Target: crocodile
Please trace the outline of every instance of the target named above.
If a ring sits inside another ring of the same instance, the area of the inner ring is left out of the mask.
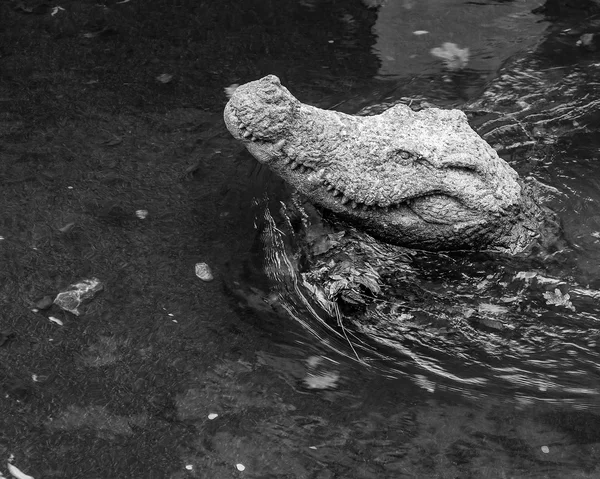
[[[302,103],[289,92],[273,74],[237,87],[224,109],[224,121],[232,136],[243,143],[252,156],[267,166],[316,205],[357,226],[362,230],[388,243],[424,250],[487,250],[516,254],[527,250],[548,226],[556,226],[553,215],[537,198],[535,183],[524,179],[484,140],[470,127],[466,115],[461,110],[432,108],[415,111],[405,104],[397,104],[379,114],[368,116],[351,115]]]

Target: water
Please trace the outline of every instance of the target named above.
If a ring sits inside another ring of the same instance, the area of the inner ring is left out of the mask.
[[[77,2],[56,10],[45,5],[0,5],[3,41],[0,62],[0,200],[0,473],[9,478],[7,460],[35,478],[363,478],[598,478],[598,269],[600,226],[598,211],[598,53],[575,46],[580,34],[598,29],[593,20],[552,24],[530,13],[539,2],[388,1],[376,12],[354,1],[260,0],[209,2]],[[469,253],[440,254],[404,251],[368,241],[356,231],[355,246],[369,249],[368,261],[389,260],[382,293],[365,307],[335,309],[319,300],[301,274],[310,271],[304,234],[325,232],[322,221],[279,180],[242,151],[222,125],[223,87],[274,72],[303,101],[352,113],[381,110],[396,102],[427,102],[466,109],[473,124],[518,171],[551,186],[546,195],[565,226],[554,247],[520,259]],[[99,277],[106,287],[79,318],[55,308],[34,312],[36,301],[83,277]],[[470,51],[465,69],[451,72],[429,52],[447,41]],[[193,273],[197,262],[209,263],[216,278],[204,284]],[[143,220],[134,214],[142,208],[150,213]]]
[[[347,247],[356,247],[360,258],[380,264],[387,275],[383,292],[366,307],[342,310],[320,300],[304,274],[328,262],[308,263],[303,245],[308,230],[323,234],[332,231],[285,190],[267,173],[261,172],[267,196],[257,196],[254,209],[268,283],[252,292],[270,304],[257,313],[280,318],[274,328],[265,328],[281,342],[281,356],[268,364],[299,392],[319,399],[323,407],[318,419],[328,418],[327,427],[322,426],[314,454],[323,463],[323,477],[594,477],[600,473],[595,455],[600,437],[597,431],[600,387],[599,346],[598,207],[600,195],[597,183],[598,55],[578,49],[575,38],[559,33],[525,13],[533,7],[524,1],[491,7],[457,4],[395,2],[382,9],[374,31],[380,34],[375,49],[383,60],[375,92],[361,94],[337,106],[346,111],[378,112],[394,103],[420,101],[463,107],[471,116],[473,126],[522,174],[543,181],[552,207],[561,216],[565,232],[553,248],[524,257],[509,258],[486,254],[411,252],[374,243],[358,232]],[[473,60],[466,71],[441,73],[432,58],[424,54],[423,37],[410,32],[430,29],[442,38],[463,39],[472,49]],[[491,15],[470,29],[474,8]],[[247,281],[239,295],[252,298]],[[353,230],[338,223],[333,231]],[[254,280],[261,272],[256,258]],[[295,358],[295,368],[282,358]]]

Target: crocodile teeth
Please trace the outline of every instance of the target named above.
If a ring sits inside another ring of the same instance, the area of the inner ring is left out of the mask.
[[[345,205],[345,204],[349,202],[351,200],[348,197],[344,196],[341,201],[341,203]]]
[[[335,196],[339,196],[341,193],[342,195],[341,191],[338,190],[334,188],[333,195]]]
[[[292,169],[296,169],[299,165],[300,164],[295,161],[295,160],[293,161],[292,161],[291,165],[290,165]]]
[[[286,142],[285,141],[284,139],[280,139],[273,147],[275,151],[279,151],[284,147]]]
[[[246,138],[250,137],[252,136],[252,132],[248,131],[246,131],[243,133],[243,137]]]
[[[352,201],[351,203],[351,207],[354,209],[356,209],[358,205],[356,202],[357,201]]]
[[[328,184],[326,187],[327,190],[330,191],[336,188],[331,184]]]

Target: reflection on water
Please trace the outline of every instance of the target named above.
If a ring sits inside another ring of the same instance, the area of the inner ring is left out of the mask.
[[[402,0],[384,2],[379,11],[373,31],[377,38],[374,50],[380,60],[379,74],[382,78],[403,77],[440,70],[442,63],[430,54],[431,49],[441,46],[444,42],[450,42],[470,49],[469,68],[480,72],[484,75],[497,70],[504,59],[535,44],[546,27],[545,22],[540,22],[531,12],[540,2],[530,1],[482,4],[452,0]]]
[[[559,478],[598,477],[600,362],[600,276],[598,272],[600,245],[598,146],[599,56],[579,54],[574,42],[557,44],[552,34],[534,51],[517,55],[499,71],[496,79],[472,102],[462,106],[474,126],[522,176],[532,176],[545,185],[544,198],[561,217],[565,231],[546,248],[518,258],[488,253],[428,253],[382,244],[341,223],[327,223],[298,196],[273,188],[268,175],[260,176],[261,186],[254,191],[270,190],[268,196],[255,201],[256,226],[261,233],[259,249],[270,291],[263,291],[269,304],[262,302],[256,271],[241,281],[255,296],[247,295],[247,303],[262,316],[264,328],[278,338],[280,352],[258,351],[259,363],[276,372],[293,389],[296,407],[313,401],[304,411],[258,422],[263,437],[279,440],[283,427],[288,441],[310,445],[308,454],[323,467],[323,477],[422,477]],[[460,91],[476,92],[483,80],[473,71],[411,78],[385,94],[355,101],[356,111],[378,112],[397,102],[448,105],[461,101]],[[313,241],[333,234],[339,245],[316,253]],[[521,7],[518,1],[497,8]],[[554,62],[558,58],[569,58],[568,64]],[[344,288],[361,281],[362,287]]]
[[[363,271],[372,266],[382,280],[382,291],[374,297],[365,294],[365,304],[342,313],[340,305],[324,300],[328,289],[304,271],[301,265],[306,263],[300,242],[306,241],[306,230],[295,234],[286,207],[274,214],[281,219],[276,222],[266,205],[263,236],[266,256],[266,272],[272,280],[281,305],[288,314],[336,352],[360,362],[372,370],[389,377],[408,377],[426,390],[453,390],[472,397],[493,395],[516,399],[523,404],[533,401],[571,403],[577,408],[595,406],[600,389],[600,378],[598,353],[600,306],[600,292],[578,285],[570,276],[568,255],[559,252],[552,258],[499,258],[491,255],[455,253],[451,255],[412,251],[393,246],[380,244],[363,234],[348,228],[342,245],[336,251],[352,251],[352,261]],[[335,277],[334,263],[340,256],[325,255],[310,258],[310,270]],[[322,228],[312,225],[308,215],[299,224],[308,230]],[[556,268],[564,261],[568,266],[561,271]]]
[[[598,83],[594,81],[600,64],[589,57],[582,57],[577,65],[552,65],[543,43],[536,54],[522,54],[506,65],[480,99],[464,106],[475,128],[523,175],[535,176],[547,184],[544,195],[566,224],[564,237],[556,238],[552,250],[535,252],[525,257],[503,257],[498,255],[466,253],[443,254],[412,251],[379,243],[359,232],[338,224],[331,229],[297,198],[281,204],[259,202],[257,210],[262,219],[265,269],[281,307],[325,346],[383,376],[408,378],[426,390],[459,391],[463,396],[513,398],[522,405],[534,402],[567,405],[577,408],[597,408],[600,391],[599,351],[600,283],[595,267],[599,256],[596,208],[600,198],[596,183],[597,167],[587,155],[592,151],[584,145],[595,144],[598,121]],[[348,282],[347,270],[340,273],[339,254],[311,254],[307,238],[346,231],[334,253],[351,252],[349,261],[360,265],[353,278],[374,270],[378,287],[361,289],[364,299],[359,305],[349,306],[354,301],[332,301],[333,278]],[[415,95],[413,83],[408,96],[399,91],[385,102],[368,105],[362,111],[379,111],[400,100],[410,104],[411,98],[425,99],[424,88]],[[408,8],[406,3],[396,2],[386,8]],[[392,14],[379,18],[395,22]],[[436,1],[426,4],[434,9]]]

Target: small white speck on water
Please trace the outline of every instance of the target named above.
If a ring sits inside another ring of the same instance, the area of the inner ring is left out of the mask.
[[[549,454],[549,447],[547,446],[542,446],[541,448],[542,452],[547,454],[548,452]]]
[[[235,467],[239,470],[237,471],[243,471],[245,470],[245,466],[243,464],[239,463],[235,465],[237,466]]]
[[[218,417],[218,414],[216,413],[211,413],[208,416],[208,418],[209,420],[213,420]]]
[[[192,469],[193,471],[193,465],[189,464],[185,466],[186,469],[191,471]]]
[[[148,215],[148,211],[143,209],[142,209],[135,211],[136,216],[140,219],[145,219]]]

